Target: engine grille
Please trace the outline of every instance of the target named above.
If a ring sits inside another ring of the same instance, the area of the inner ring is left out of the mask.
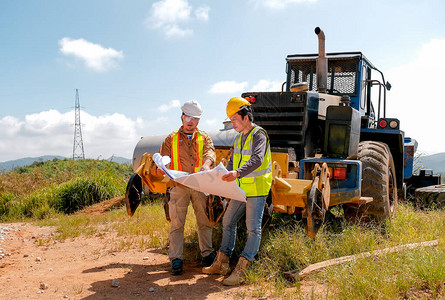
[[[241,97],[256,96],[256,101],[252,106],[254,119],[254,123],[264,128],[269,135],[271,147],[288,148],[293,148],[298,159],[304,158],[305,136],[308,125],[312,116],[316,115],[318,111],[318,101],[310,100],[311,104],[307,106],[308,98],[307,93],[277,92],[264,92],[260,93],[244,93]],[[307,107],[311,108],[308,111]]]
[[[352,97],[356,95],[357,75],[358,58],[348,59],[328,59],[328,67],[327,88],[331,94],[348,95]],[[298,59],[289,63],[290,79],[290,84],[301,82],[308,82],[310,91],[317,91],[316,59]]]

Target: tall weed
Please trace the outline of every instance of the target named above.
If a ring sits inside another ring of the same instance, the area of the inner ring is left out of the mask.
[[[285,215],[276,215],[270,227],[264,228],[262,241],[257,259],[246,273],[246,282],[255,285],[254,294],[244,296],[265,297],[277,297],[285,299],[304,298],[302,285],[297,281],[293,282],[283,275],[285,271],[300,270],[311,264],[333,258],[386,248],[402,244],[418,242],[425,240],[439,239],[439,246],[430,248],[421,248],[383,255],[376,257],[363,258],[330,268],[310,276],[311,283],[320,288],[314,288],[312,296],[330,299],[360,299],[439,298],[444,296],[445,274],[445,211],[417,211],[413,207],[402,204],[395,218],[388,221],[385,227],[342,223],[339,230],[331,231],[329,227],[323,227],[314,241],[307,238],[301,223]],[[108,246],[111,251],[134,249],[160,248],[167,253],[169,223],[165,219],[162,203],[159,198],[139,207],[133,217],[128,217],[124,208],[118,209],[99,217],[74,216],[62,217],[71,221],[59,222],[58,229],[59,235],[66,238],[80,234],[114,233],[118,234]],[[193,212],[190,206],[186,223],[184,253],[186,261],[198,261],[200,256],[197,238],[196,223]],[[240,223],[238,234],[237,248],[242,249],[246,242],[245,227]],[[214,229],[214,248],[218,249],[221,242],[221,227],[219,223]],[[237,260],[240,250],[232,255],[232,264]]]
[[[131,174],[130,166],[122,165],[113,162],[88,160],[80,161],[65,160],[61,161],[57,160],[48,162],[39,162],[32,166],[19,168],[14,172],[0,174],[0,221],[22,220],[27,218],[42,219],[57,213],[65,213],[69,214],[95,203],[125,194],[126,180],[125,175]]]
[[[386,226],[382,227],[365,224],[350,224],[343,222],[341,231],[337,233],[323,227],[313,242],[304,235],[301,224],[297,222],[273,229],[264,234],[258,258],[249,272],[247,277],[249,282],[261,282],[269,286],[273,290],[282,289],[282,284],[287,281],[283,276],[284,271],[301,270],[310,264],[338,257],[376,250],[403,244],[439,239],[440,243],[438,247],[412,250],[386,255],[376,258],[361,258],[349,263],[336,267],[329,268],[320,274],[312,276],[313,280],[329,286],[325,296],[334,299],[382,299],[411,298],[412,294],[421,291],[428,297],[441,294],[443,297],[445,281],[445,216],[445,210],[429,211],[417,211],[412,206],[401,204],[395,218],[387,221]],[[288,287],[294,285],[288,281]]]
[[[443,244],[433,248],[423,248],[397,253],[388,254],[377,258],[362,258],[352,262],[336,267],[330,268],[318,277],[329,284],[331,295],[335,295],[335,299],[405,299],[420,298],[437,298],[439,294],[444,292],[445,274],[444,264],[445,260],[445,248]]]

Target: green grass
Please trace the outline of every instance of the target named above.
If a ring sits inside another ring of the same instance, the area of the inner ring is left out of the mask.
[[[409,299],[421,295],[430,297],[434,299],[438,298],[440,292],[444,296],[445,269],[443,268],[445,260],[445,248],[443,243],[437,247],[431,248],[421,248],[399,253],[388,254],[377,258],[369,259],[361,258],[354,262],[331,268],[317,277],[318,279],[327,283],[331,295],[338,299],[395,299],[399,298],[404,299]]]
[[[385,226],[365,224],[351,224],[343,222],[323,226],[314,241],[306,237],[301,223],[292,216],[275,213],[269,226],[264,229],[258,258],[246,274],[246,282],[255,286],[238,294],[240,298],[249,297],[259,298],[272,297],[287,299],[309,298],[340,299],[440,299],[445,297],[445,219],[445,209],[418,210],[408,204],[401,204],[394,218],[386,222]],[[56,226],[56,235],[46,240],[37,240],[38,245],[49,245],[52,239],[60,240],[73,239],[80,236],[94,236],[106,238],[105,249],[111,252],[133,249],[142,251],[152,247],[167,252],[169,224],[166,220],[160,196],[156,194],[146,198],[133,217],[129,217],[123,207],[98,216],[73,214],[81,208],[125,193],[126,182],[131,172],[128,168],[98,161],[54,161],[49,165],[43,164],[0,175],[0,221],[26,221],[35,222],[39,225]],[[439,246],[413,249],[371,258],[359,258],[354,261],[326,269],[304,280],[311,282],[312,290],[298,281],[292,281],[284,276],[284,271],[301,270],[311,264],[334,258],[406,244],[439,239]],[[184,253],[186,261],[199,263],[199,252],[195,218],[191,206],[186,221]],[[245,225],[241,223],[239,227],[236,246],[231,261],[234,266],[246,240]],[[213,239],[215,248],[219,247],[223,235],[220,223],[214,229]],[[337,217],[342,212],[336,212]]]
[[[267,233],[262,242],[259,258],[248,273],[248,281],[255,284],[268,286],[272,293],[291,295],[299,288],[299,283],[290,283],[283,275],[284,271],[301,270],[308,265],[330,259],[410,243],[439,239],[439,246],[430,248],[420,248],[382,256],[378,258],[364,258],[336,267],[329,268],[324,272],[310,277],[316,282],[328,287],[322,296],[331,299],[382,299],[415,298],[419,295],[425,295],[434,299],[440,295],[445,296],[445,215],[445,210],[429,211],[418,211],[407,205],[400,205],[397,215],[392,220],[388,221],[384,229],[367,225],[342,224],[342,230],[337,233],[324,227],[313,242],[304,236],[303,229],[295,224],[278,227]]]
[[[86,160],[74,161],[66,159],[35,163],[31,166],[18,168],[17,171],[0,174],[0,221],[14,221],[28,219],[43,219],[59,213],[71,214],[89,205],[118,196],[124,195],[127,181],[131,172],[131,166],[107,161]]]
[[[114,209],[108,213],[99,216],[81,215],[75,215],[69,216],[61,214],[54,217],[38,221],[37,224],[43,226],[56,226],[56,235],[53,239],[63,240],[80,236],[103,235],[109,234],[114,236],[114,242],[111,247],[110,251],[118,251],[131,249],[144,250],[148,248],[165,248],[168,244],[168,238],[169,224],[165,217],[164,210],[159,199],[154,199],[138,207],[133,217],[128,216],[125,208]],[[193,251],[187,255],[193,260],[199,251],[195,244],[197,244],[196,222],[191,206],[186,220],[185,237],[186,246]]]
[[[439,239],[439,245],[435,247],[413,249],[371,258],[359,258],[352,262],[328,268],[305,279],[322,288],[313,290],[313,298],[336,299],[439,299],[445,295],[445,211],[419,211],[408,205],[402,204],[394,218],[388,222],[384,228],[370,225],[362,225],[342,223],[339,228],[323,227],[314,242],[307,238],[300,223],[286,215],[275,215],[270,226],[264,230],[258,259],[254,262],[246,275],[246,282],[255,286],[238,297],[276,297],[288,299],[307,297],[307,291],[304,291],[300,282],[290,280],[284,276],[284,271],[301,270],[311,264],[329,259],[411,243]],[[40,220],[39,225],[52,225],[57,227],[56,239],[65,239],[83,235],[113,235],[113,242],[106,246],[109,251],[125,251],[129,249],[136,249],[142,251],[148,248],[160,248],[167,254],[169,224],[166,220],[160,199],[155,199],[140,206],[133,217],[128,216],[124,208],[114,210],[104,215],[95,217],[85,216],[62,216],[58,219]],[[190,206],[185,233],[185,260],[198,264],[199,252],[197,242],[196,223]],[[219,224],[214,229],[214,244],[216,248],[220,245],[222,232]],[[237,248],[241,249],[245,242],[245,236],[240,231]],[[233,265],[241,250],[236,251],[232,260]],[[240,230],[246,230],[241,223]]]

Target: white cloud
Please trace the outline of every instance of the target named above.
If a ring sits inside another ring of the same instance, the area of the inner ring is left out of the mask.
[[[441,53],[445,53],[445,40],[434,39],[422,46],[415,60],[414,60],[385,72],[385,79],[391,82],[392,88],[387,94],[387,111],[386,116],[399,118],[401,122],[401,129],[405,132],[406,136],[416,139],[419,143],[419,151],[431,154],[441,152],[445,152],[445,143],[442,136],[437,132],[444,129],[443,120],[443,113],[445,110],[445,100],[441,92],[441,88],[445,81],[445,76],[443,71],[445,68],[445,61],[437,58]]]
[[[4,161],[27,157],[36,157],[44,155],[60,155],[68,158],[72,157],[74,138],[74,111],[63,113],[54,110],[50,110],[25,116],[24,121],[10,116],[3,117],[0,121],[0,160]],[[83,111],[81,113],[82,135],[86,158],[108,158],[113,155],[131,158],[135,146],[141,136],[138,132],[148,130],[152,124],[140,119],[134,121],[121,114],[93,116]]]
[[[245,91],[245,89],[247,85],[247,81],[242,82],[230,81],[222,81],[214,84],[211,88],[209,92],[213,94],[230,94],[237,93]]]
[[[59,154],[61,149],[60,146],[71,139],[71,150],[73,143],[73,128],[69,126],[74,122],[74,113],[68,118],[67,114],[61,114],[53,109],[36,114],[27,115],[24,120],[20,120],[14,117],[8,116],[0,119],[0,151],[3,160],[15,159],[25,157],[45,155]],[[68,147],[65,153],[70,152]]]
[[[281,91],[282,83],[275,81],[260,80],[260,81],[251,88],[251,91],[261,91],[265,92],[270,91]]]
[[[198,7],[194,12],[194,18],[192,15],[193,7],[189,4],[187,0],[164,0],[153,3],[153,4],[148,17],[145,21],[146,26],[150,29],[156,29],[161,31],[168,37],[185,37],[193,34],[193,30],[186,26],[196,20],[204,21],[208,20],[210,8],[207,6]]]
[[[111,68],[117,66],[116,61],[124,57],[123,52],[110,48],[105,48],[100,45],[89,42],[81,38],[76,40],[66,37],[59,40],[59,44],[61,53],[67,56],[72,56],[84,62],[88,68],[90,68],[96,71],[105,71]]]
[[[158,111],[163,112],[170,110],[170,109],[180,107],[180,101],[178,100],[172,100],[168,103],[170,104],[162,104],[159,108],[158,106]]]
[[[211,126],[209,127],[214,127],[218,124],[219,126],[219,123],[221,122],[216,119],[206,119],[205,121],[206,125]]]
[[[276,81],[260,80],[250,88],[248,88],[248,82],[246,81],[241,82],[231,81],[221,81],[216,83],[210,88],[209,93],[216,94],[229,94],[240,93],[248,91],[260,91],[264,92],[269,91],[281,91],[282,83]]]
[[[167,26],[169,27],[165,28],[165,35],[168,37],[184,37],[192,34],[194,32],[190,29],[183,29],[177,26],[178,25],[173,25],[171,26]]]
[[[165,0],[156,2],[152,5],[151,16],[151,20],[152,24],[155,28],[159,28],[169,24],[172,24],[183,21],[187,21],[190,19],[191,7],[187,1],[181,0]]]
[[[200,7],[195,10],[195,15],[198,20],[208,21],[210,8],[207,6],[202,6],[204,7]]]
[[[318,1],[316,0],[250,0],[250,2],[254,3],[254,5],[258,6],[262,6],[273,9],[282,9],[288,6],[289,5],[293,4],[306,3],[304,2],[312,3]]]

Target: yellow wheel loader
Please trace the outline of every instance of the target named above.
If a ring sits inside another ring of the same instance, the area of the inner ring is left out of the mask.
[[[266,211],[300,215],[308,236],[313,239],[323,223],[327,211],[338,206],[343,210],[345,218],[354,220],[363,218],[372,219],[381,222],[392,215],[397,207],[399,195],[404,196],[404,182],[412,176],[412,140],[404,136],[398,118],[386,118],[386,93],[391,87],[379,70],[360,52],[325,53],[325,34],[318,26],[314,31],[318,37],[318,54],[302,54],[288,55],[286,59],[286,79],[280,92],[245,92],[241,96],[251,103],[255,123],[264,128],[269,134],[273,164],[273,181],[267,204]],[[142,137],[136,147],[133,156],[134,174],[128,183],[127,192],[128,213],[132,215],[140,201],[144,186],[154,193],[167,193],[171,181],[165,176],[156,176],[152,155],[158,151],[164,137],[160,136]],[[231,127],[230,122],[226,122],[223,130],[207,131],[214,143],[217,153],[217,163],[228,160],[236,133]],[[224,210],[222,197],[209,196],[208,213],[213,223],[219,220]],[[373,72],[381,76],[380,82],[372,77]]]

